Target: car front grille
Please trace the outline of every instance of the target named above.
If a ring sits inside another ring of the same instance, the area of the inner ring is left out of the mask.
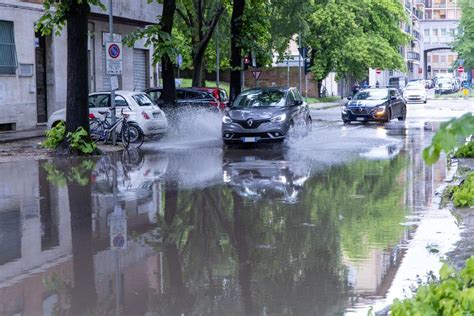
[[[374,108],[361,107],[357,107],[359,108],[349,108],[349,111],[354,115],[367,115],[371,113],[373,109]]]
[[[254,129],[258,128],[261,124],[266,123],[271,121],[269,120],[253,120],[249,119],[247,120],[242,121],[238,120],[234,120],[234,122],[238,124],[244,128],[245,129]]]

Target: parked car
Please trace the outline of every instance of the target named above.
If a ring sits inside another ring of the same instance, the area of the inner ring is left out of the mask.
[[[174,106],[167,105],[163,103],[162,96],[163,88],[151,88],[144,91],[167,113],[172,112],[177,109],[186,107],[203,109],[218,110],[218,101],[212,94],[212,93],[191,88],[177,88],[177,104]]]
[[[137,124],[140,130],[138,132],[146,136],[153,136],[166,133],[168,128],[168,122],[165,113],[150,99],[148,95],[142,92],[126,91],[115,91],[115,97],[116,115],[120,118],[122,109],[126,110],[129,115],[128,121]],[[106,111],[111,107],[110,98],[110,92],[97,92],[89,95],[89,112],[91,117],[102,117],[101,113]],[[48,129],[50,129],[60,122],[66,120],[66,109],[62,109],[55,112],[49,117],[47,125]]]
[[[396,88],[384,88],[374,89],[372,88],[361,91],[354,96],[347,104],[343,106],[341,115],[344,123],[349,123],[353,121],[362,121],[360,122],[375,121],[388,122],[393,118],[398,118],[398,120],[405,120],[407,112],[406,102]]]
[[[407,77],[403,76],[394,76],[389,78],[389,86],[400,90],[404,88],[408,80],[407,81]]]
[[[430,89],[434,88],[435,84],[434,86],[434,81],[432,79],[429,79],[425,80],[425,87],[426,89]]]
[[[403,96],[407,102],[422,102],[426,104],[427,102],[427,93],[424,85],[422,84],[415,84],[413,85],[407,85],[403,92]]]
[[[239,94],[223,118],[222,129],[223,142],[227,144],[273,142],[283,142],[293,132],[303,130],[308,131],[311,127],[312,120],[308,106],[304,101],[299,91],[295,88],[282,88],[272,87],[266,88],[250,89]]]
[[[215,105],[220,109],[222,110],[225,109],[228,105],[229,99],[226,91],[223,89],[215,87],[214,88],[206,87],[197,87],[193,89],[204,91],[205,91],[212,94],[213,96],[218,102],[219,103]]]

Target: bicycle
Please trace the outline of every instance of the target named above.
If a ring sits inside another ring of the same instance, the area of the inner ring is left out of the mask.
[[[120,118],[117,118],[116,122],[113,124],[107,119],[111,117],[111,107],[106,111],[99,111],[99,114],[103,115],[103,120],[95,117],[90,117],[90,131],[91,139],[95,142],[104,144],[110,140],[112,133],[116,133],[125,149],[130,147],[134,148],[138,148],[144,143],[144,136],[141,132],[139,126],[128,121],[129,114],[122,110]],[[120,131],[118,134],[116,131],[119,126],[122,126]]]

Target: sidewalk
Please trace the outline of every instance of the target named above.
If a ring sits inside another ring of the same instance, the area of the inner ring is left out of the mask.
[[[333,108],[340,107],[348,101],[346,99],[342,99],[334,102],[324,103],[313,103],[309,104],[309,108],[312,110],[322,110],[329,109]]]
[[[29,130],[15,131],[0,132],[0,143],[6,143],[11,142],[28,139],[38,137],[44,136],[45,134],[46,126],[38,126],[37,128]]]

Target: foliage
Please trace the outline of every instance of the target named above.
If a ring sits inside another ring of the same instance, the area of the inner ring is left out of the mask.
[[[52,162],[47,162],[42,165],[43,169],[47,172],[47,180],[52,183],[59,187],[65,186],[69,183],[75,183],[84,186],[88,185],[90,181],[88,174],[94,169],[95,163],[91,160],[84,160],[79,163],[81,164],[75,165],[67,170],[67,172],[61,169],[56,167]]]
[[[44,0],[43,3],[45,12],[36,24],[35,29],[43,35],[49,35],[54,32],[55,35],[59,36],[66,23],[67,16],[71,14],[69,10],[71,5],[71,2],[76,1],[79,5],[85,1],[90,5],[95,5],[104,10],[106,9],[100,0]]]
[[[54,150],[55,149],[65,140],[66,136],[66,130],[65,123],[62,121],[56,125],[52,128],[46,132],[46,139],[41,145],[45,148]]]
[[[449,153],[460,144],[460,139],[468,137],[474,134],[474,117],[471,113],[467,113],[458,119],[453,119],[442,124],[434,137],[433,137],[431,145],[424,149],[423,153],[423,157],[427,163],[432,164],[438,160],[442,151]]]
[[[440,276],[439,280],[429,283],[418,288],[414,297],[401,301],[396,299],[391,308],[391,312],[393,316],[426,315],[474,315],[474,256],[466,261],[466,267],[459,273],[445,263],[440,270]]]
[[[312,50],[311,57],[313,61],[312,71],[316,79],[322,80],[332,71],[336,71],[339,77],[348,74],[360,79],[366,78],[368,68],[397,69],[404,70],[405,66],[399,51],[399,47],[408,43],[409,38],[400,28],[400,21],[406,21],[407,17],[402,4],[396,0],[330,0],[315,3],[313,12],[308,16],[309,30],[302,39]]]
[[[453,157],[458,158],[474,158],[474,141],[471,141],[467,143],[458,148],[454,154]]]
[[[90,138],[88,133],[83,127],[79,127],[74,133],[68,133],[67,136],[71,149],[79,153],[86,154],[93,154],[97,149],[96,145]]]
[[[55,126],[50,130],[46,132],[46,140],[42,144],[43,147],[53,150],[57,149],[63,142],[67,141],[71,149],[77,153],[82,154],[89,155],[95,153],[97,148],[95,143],[90,139],[89,135],[86,130],[82,127],[80,127],[73,133],[70,132],[66,134],[66,130],[64,122],[61,121]]]
[[[462,15],[459,26],[459,32],[453,46],[455,51],[459,53],[459,59],[464,59],[464,67],[469,68],[474,68],[474,7],[471,0],[463,0],[460,2],[462,13]]]
[[[456,207],[470,207],[474,206],[474,172],[469,173],[461,184],[452,188],[452,197],[453,202]]]

